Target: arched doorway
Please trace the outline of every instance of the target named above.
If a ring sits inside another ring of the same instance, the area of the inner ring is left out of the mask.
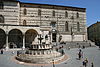
[[[0,29],[0,49],[3,48],[6,43],[6,35],[4,30]]]
[[[23,41],[23,35],[21,31],[17,29],[12,29],[8,34],[8,40],[10,49],[11,48],[16,48],[14,47],[21,48],[22,47]]]
[[[26,31],[25,36],[25,47],[28,48],[29,48],[32,43],[37,35],[38,35],[37,31],[33,29],[30,29]]]

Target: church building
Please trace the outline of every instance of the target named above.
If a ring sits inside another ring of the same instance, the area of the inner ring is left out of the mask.
[[[75,7],[69,6],[56,5],[48,4],[30,3],[23,2],[15,0],[0,0],[0,48],[6,47],[5,48],[7,49],[16,47],[19,48],[26,48],[30,46],[30,44],[31,44],[37,40],[34,39],[38,38],[38,35],[41,34],[41,35],[44,39],[43,38],[43,43],[45,43],[47,37],[48,39],[49,37],[50,42],[64,42],[81,41],[87,41],[87,35],[86,18],[86,8]]]

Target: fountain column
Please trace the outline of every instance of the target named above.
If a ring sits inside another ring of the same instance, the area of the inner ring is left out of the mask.
[[[41,46],[42,42],[43,39],[41,34],[39,34],[39,39],[38,37],[39,43]]]
[[[25,49],[25,34],[23,34],[23,44],[22,49]]]

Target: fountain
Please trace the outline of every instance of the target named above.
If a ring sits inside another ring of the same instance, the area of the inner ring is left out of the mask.
[[[64,53],[57,51],[59,50],[54,49],[52,44],[50,43],[42,43],[43,37],[42,38],[41,34],[39,34],[37,40],[38,38],[38,43],[32,43],[29,49],[23,50],[18,51],[17,54],[16,59],[22,62],[30,63],[37,64],[48,64],[54,62],[51,60],[54,60],[56,62],[64,58]],[[47,34],[46,37],[47,39]]]

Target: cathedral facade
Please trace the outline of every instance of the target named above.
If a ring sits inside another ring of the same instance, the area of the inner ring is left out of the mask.
[[[0,0],[0,48],[6,47],[8,50],[9,46],[11,48],[16,47],[21,48],[29,47],[30,43],[31,45],[32,43],[38,35],[38,34],[42,34],[42,38],[43,36],[44,38],[43,42],[45,42],[45,39],[47,35],[50,39],[50,42],[59,42],[59,38],[61,42],[62,41],[66,42],[73,41],[86,41],[87,39],[87,35],[86,18],[86,8],[73,7],[69,6],[54,5],[46,4],[28,3],[26,3],[14,0]]]

